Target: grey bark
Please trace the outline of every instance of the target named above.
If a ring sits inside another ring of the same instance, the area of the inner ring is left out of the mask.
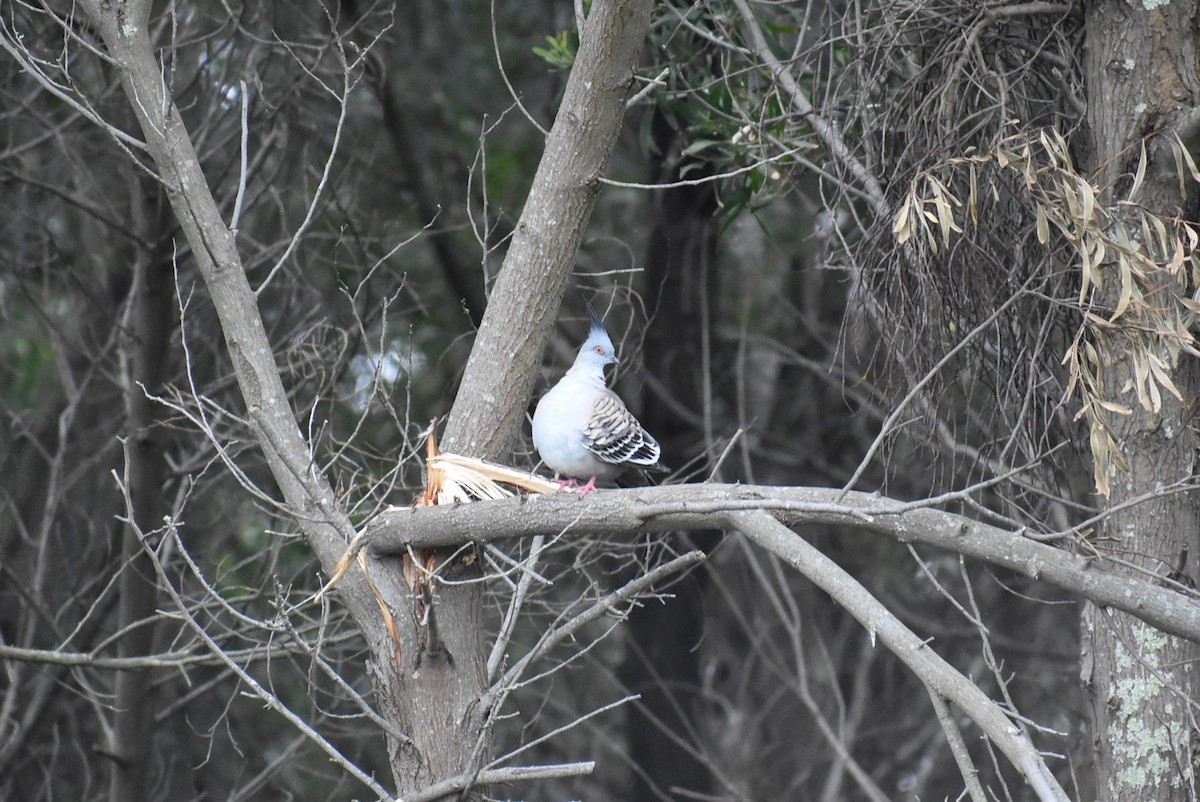
[[[646,0],[614,0],[594,4],[581,37],[580,49],[502,269],[495,283],[442,442],[447,451],[482,457],[496,457],[508,453],[521,427],[544,347],[554,326],[579,245],[623,118],[624,105],[649,23],[651,3]]]
[[[651,3],[646,0],[595,3],[581,36],[580,48],[524,208],[491,295],[442,439],[445,450],[493,459],[507,458],[519,433],[544,347],[553,328],[578,247],[623,119],[625,102],[649,23]],[[419,757],[407,749],[393,750],[393,764],[401,769],[397,781],[402,792],[410,787],[408,777],[426,777],[424,761],[442,755],[431,776],[439,778],[481,768],[480,760],[490,753],[490,711],[478,704],[485,685],[486,650],[482,631],[483,584],[461,580],[479,579],[479,563],[470,555],[446,564],[447,576],[459,583],[440,586],[434,611],[449,659],[430,661],[419,673],[397,676],[386,704],[395,706],[401,720],[414,722],[414,732],[427,731],[441,743]],[[434,555],[439,565],[452,555],[447,552]]]
[[[1197,192],[1184,199],[1167,137],[1176,134],[1195,152],[1197,106],[1200,102],[1200,80],[1197,76],[1196,1],[1144,4],[1107,0],[1089,5],[1086,15],[1085,77],[1089,99],[1087,120],[1091,141],[1091,163],[1112,205],[1126,194],[1144,139],[1150,158],[1143,187],[1136,201],[1155,214],[1197,220]],[[1088,605],[1082,620],[1083,678],[1090,691],[1096,764],[1097,800],[1155,799],[1165,802],[1196,799],[1194,739],[1200,677],[1193,668],[1200,657],[1199,644],[1157,631],[1139,618],[1098,605]],[[1196,360],[1185,354],[1171,376],[1185,398],[1182,404],[1166,394],[1161,412],[1151,412],[1132,402],[1133,414],[1112,420],[1115,435],[1128,463],[1128,474],[1116,476],[1108,504],[1113,513],[1099,526],[1100,543],[1118,557],[1154,576],[1174,573],[1179,581],[1195,583],[1200,545],[1200,498],[1195,491],[1158,496],[1136,506],[1121,508],[1122,503],[1196,475],[1198,439],[1193,408],[1200,386]],[[1130,372],[1125,364],[1112,364],[1105,387],[1111,397],[1119,397]]]
[[[741,485],[697,484],[596,492],[584,498],[566,494],[532,496],[453,507],[391,511],[378,516],[367,526],[365,542],[370,550],[382,554],[401,553],[408,546],[431,547],[552,532],[583,533],[594,536],[631,537],[634,532],[657,532],[718,527],[722,516],[734,511],[765,510],[789,526],[828,525],[856,527],[905,542],[931,545],[985,561],[1052,584],[1097,603],[1127,612],[1158,630],[1200,643],[1200,599],[1114,567],[1005,530],[928,506],[900,502],[873,494],[852,492],[844,495],[836,489]]]

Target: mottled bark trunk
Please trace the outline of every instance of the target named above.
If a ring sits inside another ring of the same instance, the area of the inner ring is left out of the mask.
[[[544,346],[553,326],[596,195],[624,116],[624,108],[650,19],[650,0],[614,0],[594,3],[581,36],[580,48],[527,200],[492,292],[442,440],[446,451],[506,461],[521,428]],[[490,733],[493,712],[481,707],[487,653],[482,632],[483,583],[440,584],[433,611],[450,658],[422,659],[422,646],[407,649],[404,667],[376,668],[376,679],[386,679],[386,703],[415,726],[409,731],[422,744],[391,743],[398,787],[402,795],[440,777],[478,768],[491,756]],[[480,562],[451,548],[436,555],[451,579],[479,578]]]
[[[1145,184],[1134,200],[1153,213],[1196,220],[1196,185],[1184,200],[1168,140],[1177,133],[1194,153],[1196,137],[1194,117],[1199,100],[1195,0],[1157,4],[1106,0],[1087,5],[1085,75],[1088,98],[1089,165],[1111,204],[1129,193],[1144,137],[1150,159]],[[1167,635],[1127,615],[1088,604],[1083,617],[1083,677],[1091,693],[1096,755],[1097,800],[1153,799],[1162,802],[1196,799],[1193,746],[1200,673],[1195,670],[1200,645]],[[1182,570],[1181,580],[1195,580],[1200,547],[1200,494],[1192,492],[1163,493],[1163,488],[1195,478],[1198,441],[1194,411],[1200,383],[1195,359],[1184,354],[1171,375],[1184,397],[1182,404],[1164,393],[1162,410],[1150,413],[1134,401],[1132,415],[1110,419],[1117,442],[1128,463],[1128,472],[1115,477],[1107,504],[1112,511],[1096,532],[1103,551],[1161,577]],[[1113,357],[1104,389],[1112,397],[1128,396],[1129,365]],[[1145,496],[1150,500],[1122,509],[1123,504]]]

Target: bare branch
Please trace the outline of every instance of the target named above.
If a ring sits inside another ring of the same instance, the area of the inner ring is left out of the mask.
[[[139,3],[140,17],[123,7],[117,10],[93,1],[85,4],[118,68],[129,102],[147,139],[147,148],[158,166],[175,213],[188,240],[214,302],[243,397],[274,476],[314,550],[328,568],[333,566],[353,532],[348,518],[340,512],[329,483],[312,468],[311,454],[296,424],[253,293],[250,287],[231,231],[227,227],[203,173],[192,140],[164,84],[145,23],[146,4]],[[352,582],[342,588],[360,623],[375,615],[375,604],[360,583]]]
[[[971,759],[960,729],[945,698],[931,688],[927,688],[930,698],[951,750],[965,783],[972,802],[986,802],[987,797],[977,777],[978,772]]]
[[[367,774],[315,729],[302,717],[296,713],[228,654],[221,644],[217,643],[190,611],[189,607],[168,578],[157,555],[146,540],[145,534],[138,530],[137,535],[150,556],[161,587],[171,599],[181,618],[192,630],[199,640],[258,697],[270,708],[285,718],[293,726],[329,755],[332,760],[382,798],[390,801],[393,797],[371,776]],[[164,544],[174,540],[177,546],[182,548],[177,527],[169,524]],[[137,528],[132,519],[132,504],[127,488],[123,486],[124,500],[131,527]]]
[[[1034,279],[1030,277],[1020,291],[1014,293],[994,310],[991,314],[978,324],[939,360],[937,364],[912,386],[906,395],[894,408],[880,428],[879,432],[854,472],[844,485],[843,493],[853,488],[869,465],[877,451],[887,437],[891,433],[896,422],[912,400],[922,393],[924,389],[937,375],[940,370],[978,337],[987,332],[995,321],[1008,309],[1022,299],[1027,288]]]
[[[840,491],[833,489],[709,484],[601,491],[582,499],[570,494],[523,497],[461,506],[389,511],[372,520],[366,530],[370,549],[381,554],[402,553],[407,546],[426,547],[526,536],[550,530],[616,536],[642,531],[667,531],[712,528],[731,512],[767,510],[789,525],[819,524],[857,527],[903,541],[931,545],[985,561],[1055,585],[1087,599],[1130,613],[1162,631],[1200,643],[1200,603],[1194,595],[1172,591],[1155,583],[1006,530],[948,512],[916,506],[872,494],[851,492],[839,503]]]
[[[655,89],[661,86],[665,86],[665,80],[670,73],[670,67],[662,69],[660,73],[626,102],[626,109],[631,108],[639,103]]]
[[[582,761],[566,764],[520,767],[510,767],[485,770],[473,775],[462,775],[439,782],[405,798],[402,802],[429,802],[472,787],[493,784],[535,779],[546,779],[575,776],[590,774],[594,769],[595,761]]]
[[[39,649],[19,647],[0,643],[0,659],[8,661],[114,670],[135,670],[157,668],[178,668],[190,665],[212,665],[224,662],[212,655],[189,652],[171,652],[125,657],[108,657],[82,652],[70,652],[53,649]],[[256,647],[243,650],[225,650],[226,654],[237,659],[246,660],[266,659],[288,653],[287,648]]]
[[[814,108],[807,94],[789,70],[775,57],[747,0],[733,0],[750,35],[755,53],[767,67],[786,92],[799,113],[808,119],[816,133],[836,160],[847,168],[861,185],[877,215],[884,218],[890,217],[888,202],[878,179],[863,162],[853,154],[836,126]]]
[[[522,606],[527,595],[534,576],[537,563],[545,544],[545,535],[536,535],[533,539],[528,557],[520,566],[522,573],[503,620],[498,634],[488,658],[486,668],[488,681],[496,679],[498,672],[503,661],[513,631],[516,626]]]
[[[484,696],[481,703],[485,709],[495,706],[534,662],[542,657],[557,644],[571,637],[583,627],[603,616],[617,612],[615,606],[631,599],[648,589],[665,577],[698,564],[706,557],[701,551],[691,551],[657,567],[598,600],[586,610],[572,618],[567,624],[544,634],[540,641],[506,672]]]
[[[764,511],[731,513],[728,519],[740,531],[758,545],[782,558],[821,588],[871,632],[935,692],[952,701],[972,718],[1023,775],[1043,802],[1065,802],[1068,798],[1024,732],[1009,719],[1002,709],[969,680],[938,655],[838,565]]]

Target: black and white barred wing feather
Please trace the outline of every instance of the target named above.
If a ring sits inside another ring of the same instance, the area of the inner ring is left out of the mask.
[[[642,426],[628,410],[618,396],[606,389],[595,402],[591,416],[584,430],[583,438],[586,448],[601,461],[616,465],[639,466],[652,469],[658,465],[661,451],[659,444]]]

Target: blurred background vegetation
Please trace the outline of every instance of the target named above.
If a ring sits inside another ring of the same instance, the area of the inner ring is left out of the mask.
[[[1007,225],[901,260],[890,216],[922,170],[1011,133],[1010,123],[1078,128],[1080,20],[1056,5],[980,25],[975,3],[755,5],[756,29],[827,128],[782,88],[735,3],[658,4],[635,90],[660,80],[630,108],[589,227],[544,374],[550,382],[566,367],[585,328],[584,297],[603,309],[622,358],[617,387],[678,470],[671,478],[840,487],[854,474],[896,401],[972,329],[986,332],[950,361],[888,437],[855,486],[913,500],[989,481],[951,507],[1010,525],[1059,530],[1087,516],[1091,472],[1084,429],[1064,400],[1063,346],[1080,327],[1062,248],[1042,248],[1016,178],[984,176],[981,213]],[[161,590],[167,581],[219,647],[369,773],[389,774],[380,728],[365,712],[364,645],[336,603],[295,607],[324,581],[290,521],[270,501],[274,485],[254,445],[212,309],[162,191],[140,152],[87,119],[92,113],[131,133],[135,126],[111,68],[80,53],[95,36],[67,7],[13,4],[2,9],[5,40],[29,54],[0,59],[0,176],[6,200],[0,244],[0,644],[91,657],[76,664],[6,660],[0,678],[0,797],[15,800],[109,799],[117,702],[115,644],[136,629],[149,639],[137,700],[150,720],[148,799],[350,800],[367,793],[284,720],[246,693],[245,681],[201,643]],[[358,521],[419,492],[425,433],[447,410],[537,163],[577,46],[575,10],[569,3],[318,2],[173,3],[153,20],[169,83],[241,251],[297,415],[320,463]],[[773,559],[715,531],[625,542],[551,541],[513,645],[514,658],[565,612],[691,544],[706,549],[711,560],[633,610],[627,627],[610,620],[560,652],[561,668],[515,693],[497,735],[501,754],[534,743],[524,760],[598,760],[594,775],[492,791],[525,799],[956,799],[964,786],[922,685],[841,610]],[[1075,602],[1033,580],[851,530],[803,532],[985,690],[1036,724],[1034,738],[1071,795],[1092,796]],[[153,516],[178,530],[184,553],[163,536],[153,616],[124,620],[120,577],[131,570],[121,486],[130,447],[155,453]],[[982,739],[968,738],[985,785],[1015,800],[1027,793]],[[499,576],[530,547],[515,542],[486,557]],[[498,578],[487,627],[498,627],[511,582]],[[37,68],[54,74],[57,96],[29,76]],[[997,302],[1021,291],[1021,302],[990,320]],[[512,464],[537,465],[527,437]],[[853,158],[830,158],[831,141],[846,144]]]

